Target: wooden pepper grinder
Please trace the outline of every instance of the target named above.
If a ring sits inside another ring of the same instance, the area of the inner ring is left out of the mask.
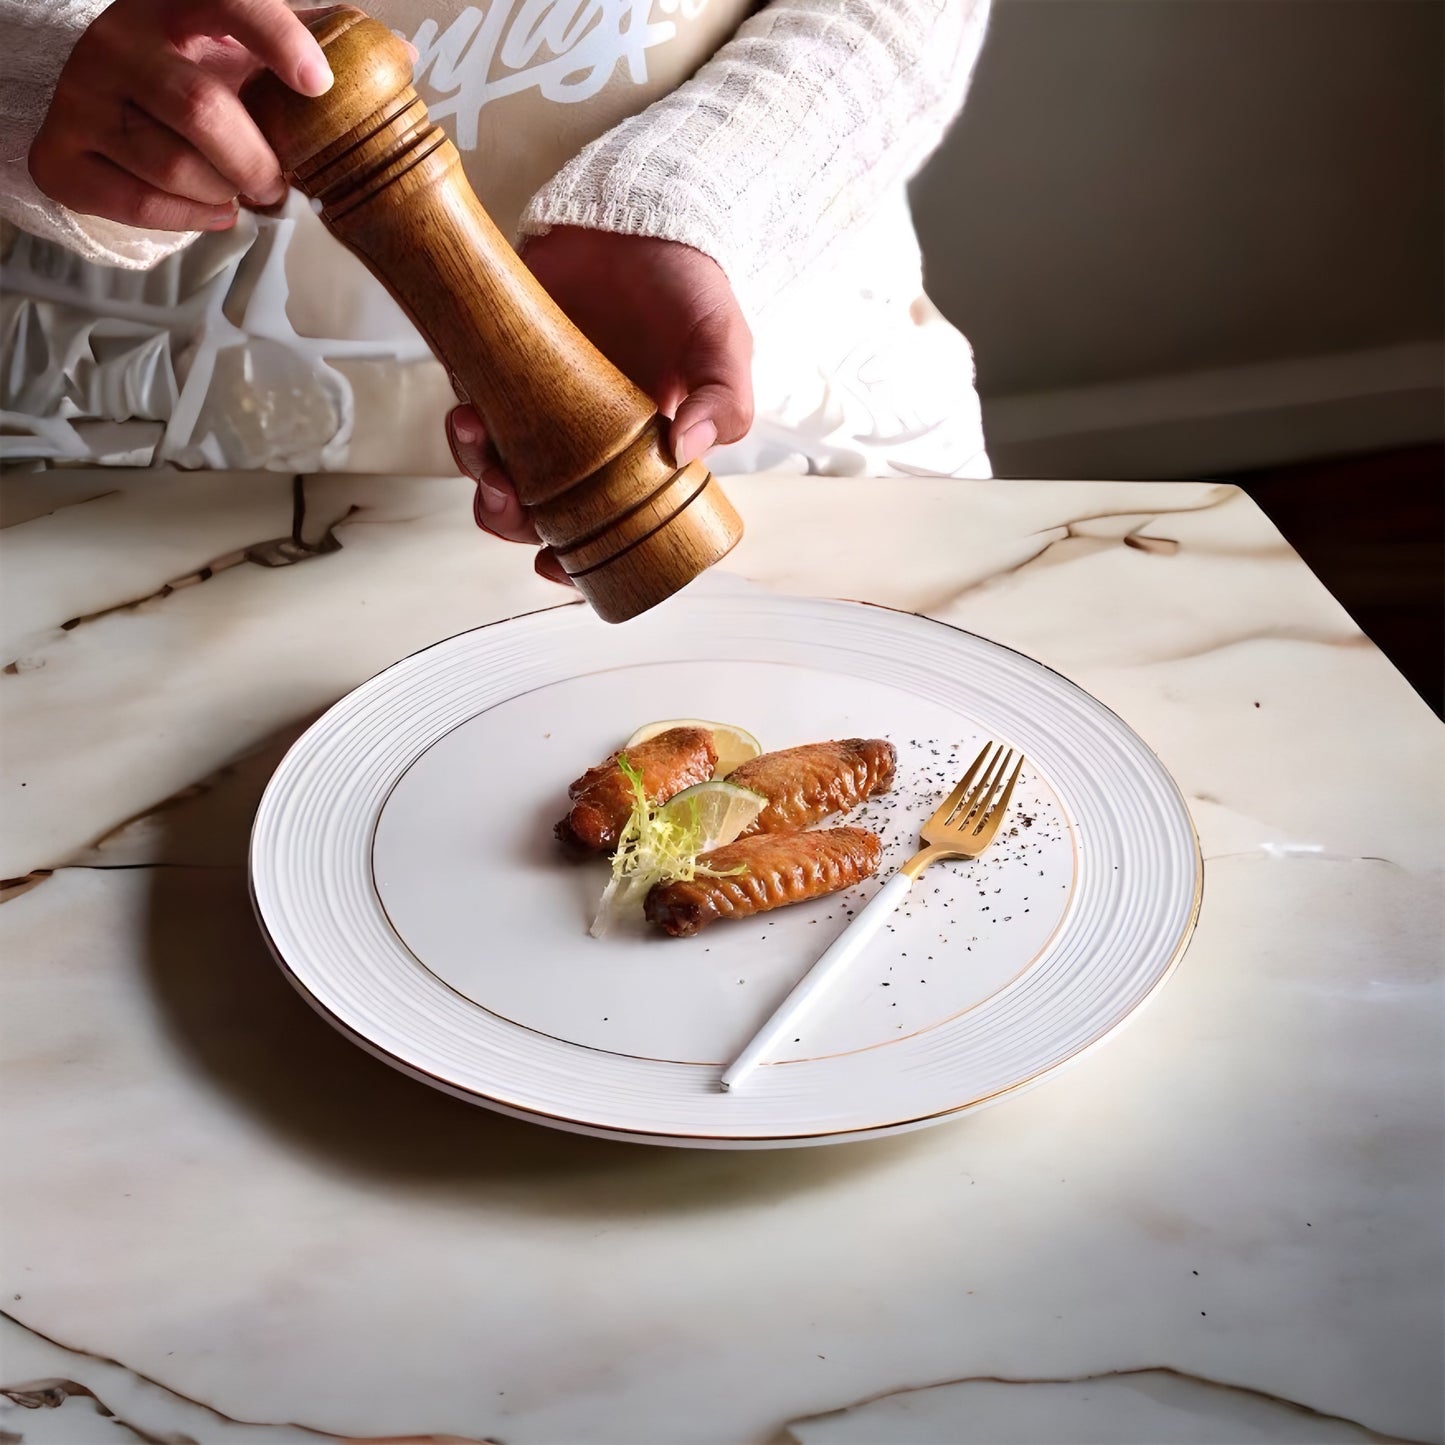
[[[321,220],[394,295],[479,414],[540,535],[598,614],[610,623],[631,619],[672,594],[726,554],[743,534],[741,520],[701,460],[678,469],[667,445],[666,424],[649,398],[599,353],[554,304],[491,221],[465,178],[458,151],[428,114],[412,83],[409,50],[387,27],[354,8],[343,6],[309,22],[336,78],[333,87],[319,99],[301,97],[267,72],[249,83],[242,96],[293,185],[322,204]]]

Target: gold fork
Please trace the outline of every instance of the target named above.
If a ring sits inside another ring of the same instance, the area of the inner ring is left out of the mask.
[[[921,828],[922,849],[900,868],[899,873],[913,882],[932,863],[948,858],[976,859],[995,838],[1024,763],[1021,753],[1014,762],[1014,751],[990,742],[985,746],[957,786]]]
[[[881,929],[925,869],[941,859],[976,859],[992,843],[998,832],[1025,760],[1011,749],[989,741],[959,783],[921,829],[921,849],[901,867],[802,978],[763,1027],[720,1077],[723,1091],[734,1090],[797,1022],[799,1016],[864,948]]]

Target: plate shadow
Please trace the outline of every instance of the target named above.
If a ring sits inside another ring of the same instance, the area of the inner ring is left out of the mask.
[[[752,1151],[688,1150],[594,1139],[508,1118],[423,1085],[370,1055],[333,1029],[295,990],[276,963],[253,915],[244,864],[250,821],[274,766],[311,720],[310,716],[277,734],[234,766],[188,791],[185,800],[152,820],[160,832],[148,901],[147,978],[174,1044],[202,1087],[217,1088],[272,1129],[280,1141],[364,1185],[415,1187],[458,1198],[505,1198],[509,1188],[525,1188],[516,1205],[564,1214],[703,1211],[815,1190],[930,1145],[932,1131],[825,1147]],[[235,860],[203,866],[192,865],[199,843],[207,857]]]

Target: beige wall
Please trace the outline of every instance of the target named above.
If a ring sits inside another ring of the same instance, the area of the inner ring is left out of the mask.
[[[994,463],[1001,474],[1195,474],[1426,439],[1442,433],[1442,76],[1445,66],[1445,6],[1437,0],[1000,0],[965,115],[913,188],[930,293],[974,341]]]

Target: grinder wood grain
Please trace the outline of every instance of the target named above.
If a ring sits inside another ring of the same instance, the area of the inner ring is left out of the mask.
[[[698,460],[678,469],[666,441],[667,424],[648,397],[597,351],[548,296],[489,218],[466,179],[456,147],[429,116],[411,81],[411,58],[405,45],[385,25],[346,5],[309,21],[336,79],[321,98],[302,97],[265,72],[243,90],[243,99],[295,187],[319,202],[325,227],[359,257],[405,310],[449,373],[458,394],[473,403],[540,534],[601,618],[624,621],[665,599],[727,553],[743,534],[741,521],[708,469]]]

